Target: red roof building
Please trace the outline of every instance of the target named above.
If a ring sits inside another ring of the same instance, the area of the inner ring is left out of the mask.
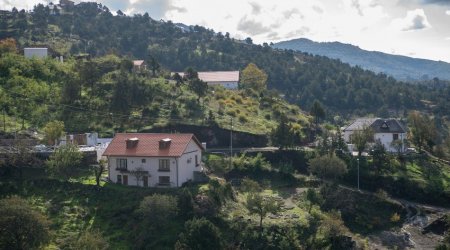
[[[126,185],[145,186],[163,186],[178,187],[183,183],[194,178],[194,172],[201,172],[201,154],[204,149],[201,144],[193,134],[171,134],[149,133],[120,133],[115,135],[103,154],[108,159],[109,179],[113,182]]]

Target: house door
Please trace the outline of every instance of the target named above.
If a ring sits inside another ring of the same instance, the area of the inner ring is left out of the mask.
[[[127,175],[123,175],[123,185],[128,185],[128,176]]]
[[[143,176],[143,185],[144,187],[148,187],[148,176]]]

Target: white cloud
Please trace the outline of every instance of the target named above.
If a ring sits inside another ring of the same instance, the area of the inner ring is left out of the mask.
[[[29,0],[25,1],[7,0],[0,0],[0,9],[5,10],[10,10],[14,7],[15,7],[19,10],[23,9],[28,10],[32,10],[34,6],[40,3],[47,4],[52,1],[46,0]]]
[[[392,22],[393,27],[399,30],[404,31],[411,31],[424,29],[429,28],[431,28],[431,24],[429,23],[426,15],[423,9],[417,9],[413,10],[407,11],[406,17],[402,18],[394,19]]]
[[[450,15],[450,10],[448,10],[444,13],[447,15]]]

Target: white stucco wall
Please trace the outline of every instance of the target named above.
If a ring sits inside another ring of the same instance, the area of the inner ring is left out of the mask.
[[[138,184],[134,176],[130,172],[140,167],[145,171],[148,171],[148,186],[153,187],[157,185],[159,181],[159,176],[169,176],[170,178],[171,186],[176,186],[176,158],[158,157],[108,157],[109,177],[112,182],[117,183],[117,175],[128,175],[128,185],[137,186]],[[158,171],[159,167],[159,159],[169,159],[170,165],[170,172],[162,172]],[[127,171],[121,171],[116,169],[117,158],[123,159],[127,159]],[[139,186],[143,186],[143,182],[142,179],[139,183]],[[142,163],[142,159],[145,159],[146,163]]]
[[[391,144],[393,140],[393,134],[395,133],[375,133],[374,137],[374,141],[380,140],[380,141],[388,152],[397,152],[395,148],[391,146]],[[344,131],[344,141],[347,143],[351,143],[350,139],[350,135],[354,132],[352,131]],[[398,133],[398,136],[399,140],[403,140],[403,142],[406,138],[406,133]],[[405,146],[404,144],[402,151],[402,153],[405,149]]]
[[[108,157],[108,164],[109,168],[108,177],[113,183],[117,183],[117,175],[128,175],[128,185],[134,186],[138,185],[135,177],[129,172],[141,167],[144,171],[148,171],[148,186],[153,187],[157,186],[160,176],[170,176],[171,187],[180,187],[185,182],[193,179],[193,171],[201,171],[201,150],[195,142],[191,140],[186,149],[184,154],[180,158],[168,157]],[[159,159],[169,159],[170,165],[170,171],[166,172],[158,171],[159,167]],[[118,158],[123,159],[127,159],[127,171],[121,171],[116,169],[117,160]],[[195,163],[195,154],[198,158],[198,167]],[[143,182],[141,179],[138,186],[143,186]],[[142,163],[142,159],[145,159],[145,163]]]
[[[43,58],[47,57],[48,53],[48,49],[46,48],[24,48],[24,55],[26,58],[30,58],[34,57],[39,58]]]
[[[380,142],[384,145],[385,149],[389,152],[396,152],[396,150],[395,148],[391,146],[391,144],[393,141],[393,134],[395,133],[376,133],[374,136],[375,141],[380,140]],[[405,138],[406,140],[406,134],[404,133],[398,133],[398,139],[404,141]],[[403,152],[404,150],[404,145],[403,148],[401,151]]]
[[[196,171],[201,171],[201,150],[196,143],[192,140],[191,140],[186,149],[184,153],[179,159],[179,184],[180,186],[185,182],[189,180],[193,180],[193,172]],[[198,164],[196,164],[195,159],[196,154],[198,160]]]

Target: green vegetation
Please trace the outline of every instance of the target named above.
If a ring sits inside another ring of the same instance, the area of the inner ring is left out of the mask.
[[[163,189],[128,187],[104,182],[98,187],[91,169],[87,167],[78,168],[78,172],[68,181],[50,179],[42,169],[39,175],[35,172],[31,175],[27,173],[37,169],[26,169],[22,184],[18,185],[14,178],[4,176],[0,181],[2,196],[19,195],[29,203],[48,217],[53,233],[50,237],[48,247],[74,249],[79,247],[127,249],[132,247],[166,249],[206,249],[214,245],[219,249],[239,245],[246,249],[256,246],[274,246],[324,248],[348,244],[365,245],[363,237],[358,235],[396,226],[403,221],[403,210],[399,206],[378,198],[361,194],[351,194],[361,205],[351,210],[335,200],[341,200],[343,195],[349,195],[349,191],[341,191],[339,197],[334,196],[338,187],[333,187],[334,192],[330,192],[324,187],[318,188],[313,196],[310,191],[306,191],[309,185],[305,178],[281,173],[260,155],[255,157],[243,156],[234,160],[232,168],[224,169],[224,175],[232,175],[236,178],[247,176],[243,179],[240,187],[233,187],[223,179],[212,177],[209,183],[192,185],[181,189]],[[364,214],[356,221],[349,215],[356,212]],[[394,213],[401,216],[396,223],[390,221]],[[221,160],[207,161],[212,170],[215,163]],[[373,215],[380,216],[380,221],[372,222]],[[369,204],[377,204],[377,209],[372,208]],[[205,234],[211,239],[218,239],[205,241]],[[342,213],[336,213],[334,209],[339,209]]]
[[[52,176],[59,177],[67,180],[77,172],[77,168],[79,168],[81,164],[82,158],[82,154],[75,145],[71,144],[58,147],[46,163],[46,166],[49,172]]]
[[[450,87],[446,85],[427,85],[417,86],[398,82],[394,79],[383,74],[378,74],[356,67],[352,67],[337,60],[286,50],[273,49],[267,44],[253,45],[250,38],[245,42],[232,39],[229,34],[216,33],[212,30],[199,26],[191,26],[186,33],[170,21],[162,22],[152,19],[148,14],[129,16],[123,14],[114,16],[106,6],[92,2],[83,2],[72,7],[65,7],[64,14],[50,16],[48,8],[38,3],[31,13],[15,10],[11,12],[11,18],[2,19],[0,37],[4,38],[11,37],[16,39],[21,47],[35,45],[46,45],[53,49],[55,53],[69,57],[73,55],[89,53],[92,57],[103,56],[114,52],[120,55],[130,55],[138,59],[147,59],[150,67],[155,72],[165,68],[174,71],[181,71],[190,66],[198,70],[242,70],[250,63],[254,63],[267,74],[267,85],[269,89],[277,89],[291,102],[299,105],[305,110],[309,110],[316,100],[320,102],[331,118],[336,114],[343,116],[372,114],[383,115],[388,110],[395,114],[402,115],[404,111],[413,109],[428,110],[443,116],[448,115],[448,98]]]
[[[24,200],[16,196],[0,200],[0,212],[2,215],[0,219],[0,247],[3,249],[37,249],[49,242],[50,236],[49,222],[47,218],[38,211],[37,211]]]
[[[0,56],[0,93],[3,97],[0,101],[9,124],[5,124],[8,130],[30,128],[42,128],[51,144],[62,135],[62,129],[69,131],[86,131],[95,130],[105,133],[113,133],[113,131],[138,131],[168,124],[218,125],[223,128],[230,128],[230,118],[234,119],[234,130],[262,134],[270,132],[276,125],[277,118],[283,114],[289,117],[292,123],[296,124],[298,132],[307,127],[309,118],[301,113],[300,109],[281,100],[275,92],[261,90],[264,97],[251,97],[243,90],[231,91],[220,88],[207,88],[206,84],[195,78],[186,80],[184,84],[174,82],[169,78],[164,78],[166,73],[162,73],[156,78],[151,78],[132,71],[129,65],[130,60],[111,55],[88,60],[67,59],[64,64],[52,60],[26,59],[22,56],[12,53],[7,53]],[[15,117],[20,117],[22,125],[12,129],[11,120]]]

